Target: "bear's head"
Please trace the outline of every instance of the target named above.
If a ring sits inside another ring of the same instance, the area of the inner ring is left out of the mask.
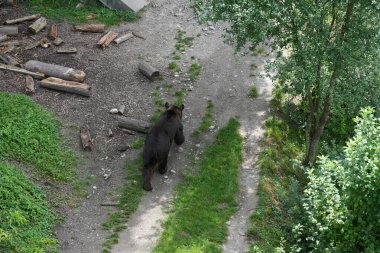
[[[184,108],[184,106],[183,104],[179,106],[175,105],[171,105],[167,102],[166,101],[165,106],[168,117],[170,117],[177,116],[181,121],[182,117],[182,112]]]

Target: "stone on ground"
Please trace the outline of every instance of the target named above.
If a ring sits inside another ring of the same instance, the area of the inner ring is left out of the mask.
[[[100,0],[104,5],[111,9],[130,9],[135,12],[137,12],[139,11],[147,5],[149,3],[145,0]]]

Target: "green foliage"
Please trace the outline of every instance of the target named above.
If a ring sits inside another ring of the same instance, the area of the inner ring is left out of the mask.
[[[131,148],[135,149],[139,149],[143,147],[144,146],[145,138],[146,137],[140,137],[138,138],[131,143]]]
[[[125,228],[125,224],[129,218],[132,213],[137,209],[144,192],[142,188],[142,174],[141,170],[143,166],[142,152],[136,159],[127,161],[125,167],[128,176],[120,197],[119,202],[118,210],[111,214],[107,222],[102,225],[107,230],[111,231],[111,233],[106,239],[103,245],[102,253],[109,253],[113,245],[118,242],[119,234]]]
[[[193,37],[189,37],[185,36],[186,32],[178,30],[178,32],[176,38],[177,42],[175,46],[178,51],[185,51],[185,47],[187,46],[188,47],[192,46],[194,38]]]
[[[185,89],[180,89],[182,90],[177,90],[174,94],[174,96],[176,99],[174,103],[175,105],[179,106],[183,104],[184,104],[185,101],[186,91]]]
[[[238,132],[240,125],[235,119],[231,119],[226,126],[221,129],[217,134],[215,142],[206,148],[197,174],[188,176],[185,181],[180,184],[175,197],[172,212],[164,226],[164,230],[158,244],[153,252],[206,252],[210,253],[215,252],[221,252],[220,244],[222,244],[227,233],[227,227],[225,223],[236,210],[237,205],[235,197],[239,190],[238,179],[239,169],[241,162],[242,138]]]
[[[162,112],[163,114],[164,110],[160,108],[158,109],[156,109],[153,114],[150,118],[150,122],[153,124],[155,123],[161,114]]]
[[[153,96],[153,101],[156,105],[160,106],[164,106],[165,105],[165,101],[166,100],[162,99],[161,94],[159,86],[156,90],[151,93],[152,98]]]
[[[207,104],[206,111],[205,115],[204,115],[200,124],[192,133],[192,136],[198,136],[202,133],[207,131],[212,124],[212,122],[214,114],[214,105],[212,101],[210,100],[208,100]]]
[[[172,63],[169,63],[168,67],[169,69],[179,73],[182,72],[181,68],[174,62],[170,62]]]
[[[122,22],[129,21],[133,21],[137,20],[138,16],[132,11],[126,10],[113,10],[109,9],[102,4],[98,1],[94,0],[89,0],[85,1],[83,8],[76,8],[76,5],[82,1],[76,0],[29,0],[25,2],[27,6],[31,11],[39,13],[48,17],[54,20],[64,20],[66,19],[73,23],[77,23],[88,22],[89,20],[88,15],[95,15],[95,18],[90,20],[104,23],[108,26],[115,25]]]
[[[308,219],[305,223],[295,226],[294,231],[299,243],[293,247],[294,252],[301,250],[305,252],[377,252],[380,248],[380,184],[380,119],[373,116],[374,110],[369,107],[361,111],[360,117],[356,118],[355,136],[347,142],[343,157],[335,159],[330,159],[323,156],[319,159],[317,168],[308,169],[308,177],[310,181],[305,190],[305,195],[303,206]]]
[[[260,178],[258,191],[259,201],[258,205],[250,219],[251,223],[249,231],[249,236],[254,239],[249,252],[253,253],[260,252],[274,252],[276,247],[280,246],[281,238],[288,238],[292,233],[292,225],[301,218],[301,197],[303,185],[306,185],[303,169],[294,161],[302,156],[302,142],[299,137],[299,131],[294,127],[290,127],[283,121],[273,116],[266,120],[265,125],[266,133],[261,145],[265,149],[259,153]],[[282,247],[287,247],[287,241]]]
[[[249,97],[253,98],[257,98],[258,94],[258,92],[256,86],[252,86],[248,94]]]
[[[35,176],[46,176],[55,180],[68,181],[74,174],[74,168],[77,162],[73,153],[63,148],[60,140],[59,129],[59,124],[52,114],[33,102],[29,97],[21,95],[14,95],[7,93],[0,93],[0,138],[1,142],[0,149],[0,159],[12,161],[16,160],[23,163],[27,163],[34,166],[33,172]]]
[[[195,81],[197,78],[201,73],[202,66],[198,64],[192,64],[188,70],[188,72],[190,76],[191,77],[189,77],[191,81]]]
[[[56,239],[54,238],[52,230],[57,221],[57,217],[45,199],[45,195],[41,189],[37,187],[22,173],[20,169],[6,163],[0,162],[0,252],[14,252],[23,253],[46,252],[58,252],[58,244]]]

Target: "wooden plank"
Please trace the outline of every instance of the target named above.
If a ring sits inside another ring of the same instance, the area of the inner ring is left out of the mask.
[[[28,27],[28,31],[32,33],[33,34],[37,34],[39,32],[47,26],[47,22],[46,18],[42,17],[41,17],[38,19],[32,24]]]
[[[64,47],[66,48],[61,48],[57,49],[56,53],[57,52],[59,54],[73,54],[77,53],[77,49],[74,47]]]
[[[117,117],[118,123],[118,127],[123,128],[143,133],[148,133],[149,130],[151,126],[152,125],[146,122],[133,119],[131,119],[123,117]]]
[[[65,92],[77,94],[88,97],[91,96],[91,88],[89,85],[81,83],[59,79],[60,78],[49,77],[49,78],[41,80],[39,83],[41,87],[52,89]]]
[[[92,149],[92,140],[89,129],[86,127],[84,128],[83,126],[80,131],[80,137],[83,149],[86,151],[91,151]]]
[[[25,92],[27,95],[31,95],[35,93],[35,85],[33,77],[29,75],[26,76],[25,88]]]
[[[5,64],[13,66],[18,66],[20,65],[18,61],[13,57],[12,56],[5,53],[0,53],[0,60],[4,62]]]
[[[34,14],[36,15],[25,16],[20,18],[10,20],[6,20],[4,23],[7,25],[9,25],[19,23],[26,21],[34,20],[40,17],[42,15],[38,14]]]
[[[110,44],[118,35],[118,33],[111,31],[109,32],[103,36],[102,37],[97,43],[97,46],[104,48]]]
[[[0,26],[0,34],[7,35],[12,35],[10,36],[18,35],[19,32],[18,27],[19,26]]]
[[[142,74],[143,74],[148,78],[151,80],[155,80],[159,75],[159,71],[155,68],[149,64],[145,62],[140,62],[138,66],[138,68]]]
[[[74,26],[74,29],[78,31],[86,32],[103,33],[105,29],[105,25],[103,24],[79,24]]]
[[[42,79],[46,76],[44,74],[38,73],[37,73],[20,68],[13,66],[11,66],[3,64],[0,63],[0,70],[6,70],[19,73],[33,76],[33,77],[38,79]]]
[[[48,36],[51,40],[55,40],[58,36],[58,29],[56,24],[52,24],[50,28]]]
[[[68,68],[63,66],[52,64],[42,62],[33,60],[31,60],[25,63],[25,69],[32,71],[37,72],[43,73],[49,76],[60,78],[71,81],[80,82],[84,81],[86,75],[83,71],[72,69],[74,68]]]
[[[114,40],[115,43],[118,44],[122,43],[128,40],[133,37],[134,37],[132,33],[127,33]]]

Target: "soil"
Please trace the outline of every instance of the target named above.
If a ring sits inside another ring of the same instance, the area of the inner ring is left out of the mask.
[[[68,145],[78,153],[80,163],[78,167],[80,177],[90,184],[87,197],[82,199],[80,204],[75,206],[63,205],[61,212],[65,219],[56,229],[60,245],[60,251],[64,253],[87,253],[100,252],[107,233],[101,226],[107,219],[112,207],[102,207],[102,203],[117,200],[117,194],[127,176],[123,167],[126,159],[134,158],[140,151],[130,149],[122,153],[118,151],[119,147],[130,143],[138,137],[129,135],[118,128],[115,116],[109,113],[110,109],[125,105],[126,109],[125,116],[140,120],[148,121],[156,107],[150,93],[165,82],[171,82],[174,87],[161,89],[164,99],[174,101],[173,95],[175,91],[184,88],[190,90],[185,100],[184,123],[186,141],[181,148],[173,145],[169,160],[167,178],[155,173],[152,184],[155,190],[145,193],[137,211],[132,215],[127,224],[127,229],[121,233],[119,242],[111,252],[150,252],[158,239],[173,196],[173,192],[190,160],[189,156],[197,146],[203,147],[212,141],[214,133],[228,121],[230,117],[237,117],[242,124],[241,132],[244,137],[244,158],[240,178],[241,192],[238,197],[240,204],[238,212],[229,220],[229,235],[223,248],[225,252],[245,252],[248,247],[247,236],[248,218],[256,206],[257,200],[256,191],[259,177],[256,165],[257,153],[259,149],[258,141],[263,134],[262,125],[268,113],[268,102],[270,97],[272,84],[268,79],[251,76],[253,63],[257,66],[256,74],[262,72],[265,61],[273,56],[252,56],[247,53],[236,53],[233,46],[224,44],[222,36],[226,24],[199,24],[188,0],[158,0],[151,3],[138,21],[108,28],[118,32],[135,31],[144,36],[146,40],[135,37],[119,45],[112,44],[109,48],[103,49],[97,48],[96,43],[102,34],[74,32],[70,24],[63,22],[58,24],[59,35],[65,42],[66,46],[75,46],[79,53],[72,55],[56,55],[54,46],[46,49],[38,48],[26,51],[18,51],[17,57],[23,62],[33,59],[83,70],[87,73],[86,83],[92,86],[93,94],[90,98],[38,88],[32,99],[54,113],[62,123],[62,134]],[[182,81],[188,77],[182,74],[178,77],[166,67],[173,61],[177,33],[179,29],[186,32],[186,36],[194,37],[194,45],[179,54],[182,59],[177,61],[182,69],[187,69],[193,62],[202,65],[202,73],[195,82]],[[213,101],[215,108],[215,127],[200,138],[191,137],[191,132],[199,125],[209,99]],[[25,77],[11,72],[0,71],[0,91],[23,93]],[[137,68],[139,61],[147,61],[161,71],[164,80],[151,82],[138,72]],[[79,139],[79,129],[83,126],[88,126],[95,141],[92,152],[83,151]],[[0,21],[27,15],[27,10],[19,7],[3,7],[0,11]],[[26,30],[27,24],[21,24],[19,39],[29,42],[34,41]],[[259,91],[258,98],[251,98],[246,95],[254,83]],[[103,176],[104,169],[111,171],[111,176],[106,181]],[[36,39],[46,36],[46,30],[32,37]],[[109,128],[114,134],[113,138],[108,136]]]

